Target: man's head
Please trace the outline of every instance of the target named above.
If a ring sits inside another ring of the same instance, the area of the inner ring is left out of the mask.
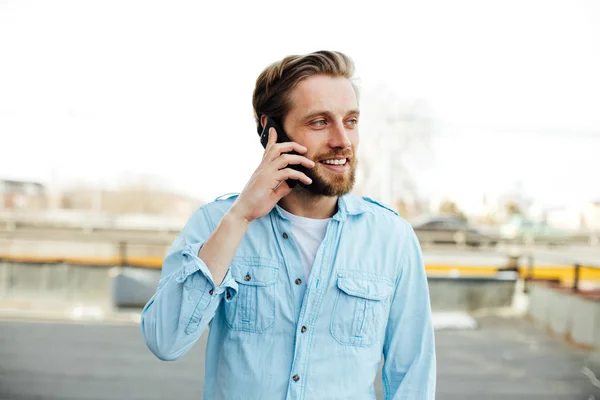
[[[356,150],[358,143],[358,91],[352,82],[354,67],[352,60],[342,53],[329,51],[321,51],[301,56],[289,56],[278,62],[272,64],[263,71],[257,80],[253,96],[253,106],[259,135],[268,116],[280,122],[290,139],[307,147],[309,151],[304,155],[315,162],[316,166],[311,169],[300,168],[314,182],[306,187],[300,182],[298,186],[316,195],[333,196],[340,196],[351,191],[354,184],[357,163]],[[331,165],[342,162],[346,160],[345,165]]]

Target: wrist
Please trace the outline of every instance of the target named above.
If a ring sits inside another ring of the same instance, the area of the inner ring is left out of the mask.
[[[237,226],[241,225],[245,227],[248,227],[252,221],[252,219],[247,217],[239,207],[235,203],[227,213],[225,217],[228,221]]]

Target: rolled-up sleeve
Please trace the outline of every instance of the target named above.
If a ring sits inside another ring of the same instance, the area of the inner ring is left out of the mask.
[[[198,242],[200,243],[188,244],[182,251],[182,256],[185,261],[176,279],[177,283],[183,283],[191,276],[197,272],[200,272],[206,284],[215,290],[215,294],[220,294],[224,292],[226,288],[231,288],[237,291],[237,284],[232,277],[229,269],[222,283],[217,287],[214,282],[212,275],[206,264],[198,257],[199,252],[204,243],[205,242]]]
[[[141,319],[141,331],[147,346],[159,359],[167,361],[176,360],[185,355],[198,339],[213,318],[225,293],[232,297],[236,294],[238,287],[229,270],[221,284],[217,287],[206,264],[198,256],[199,251],[214,228],[206,209],[200,208],[189,220],[172,245],[164,260],[159,284],[155,293],[143,309]]]
[[[383,386],[386,400],[414,399],[431,400],[435,399],[436,383],[436,363],[435,344],[427,279],[422,254],[418,240],[412,228],[407,227],[407,238],[403,252],[399,279],[391,305],[384,347]]]

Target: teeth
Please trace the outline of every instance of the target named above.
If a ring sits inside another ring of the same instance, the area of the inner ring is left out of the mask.
[[[324,160],[323,163],[333,165],[343,165],[346,163],[346,159],[341,159],[339,160]]]

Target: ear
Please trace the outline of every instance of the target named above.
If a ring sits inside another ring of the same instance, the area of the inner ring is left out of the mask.
[[[261,128],[264,128],[266,124],[268,117],[267,115],[263,114],[262,116],[261,114],[260,120]]]

